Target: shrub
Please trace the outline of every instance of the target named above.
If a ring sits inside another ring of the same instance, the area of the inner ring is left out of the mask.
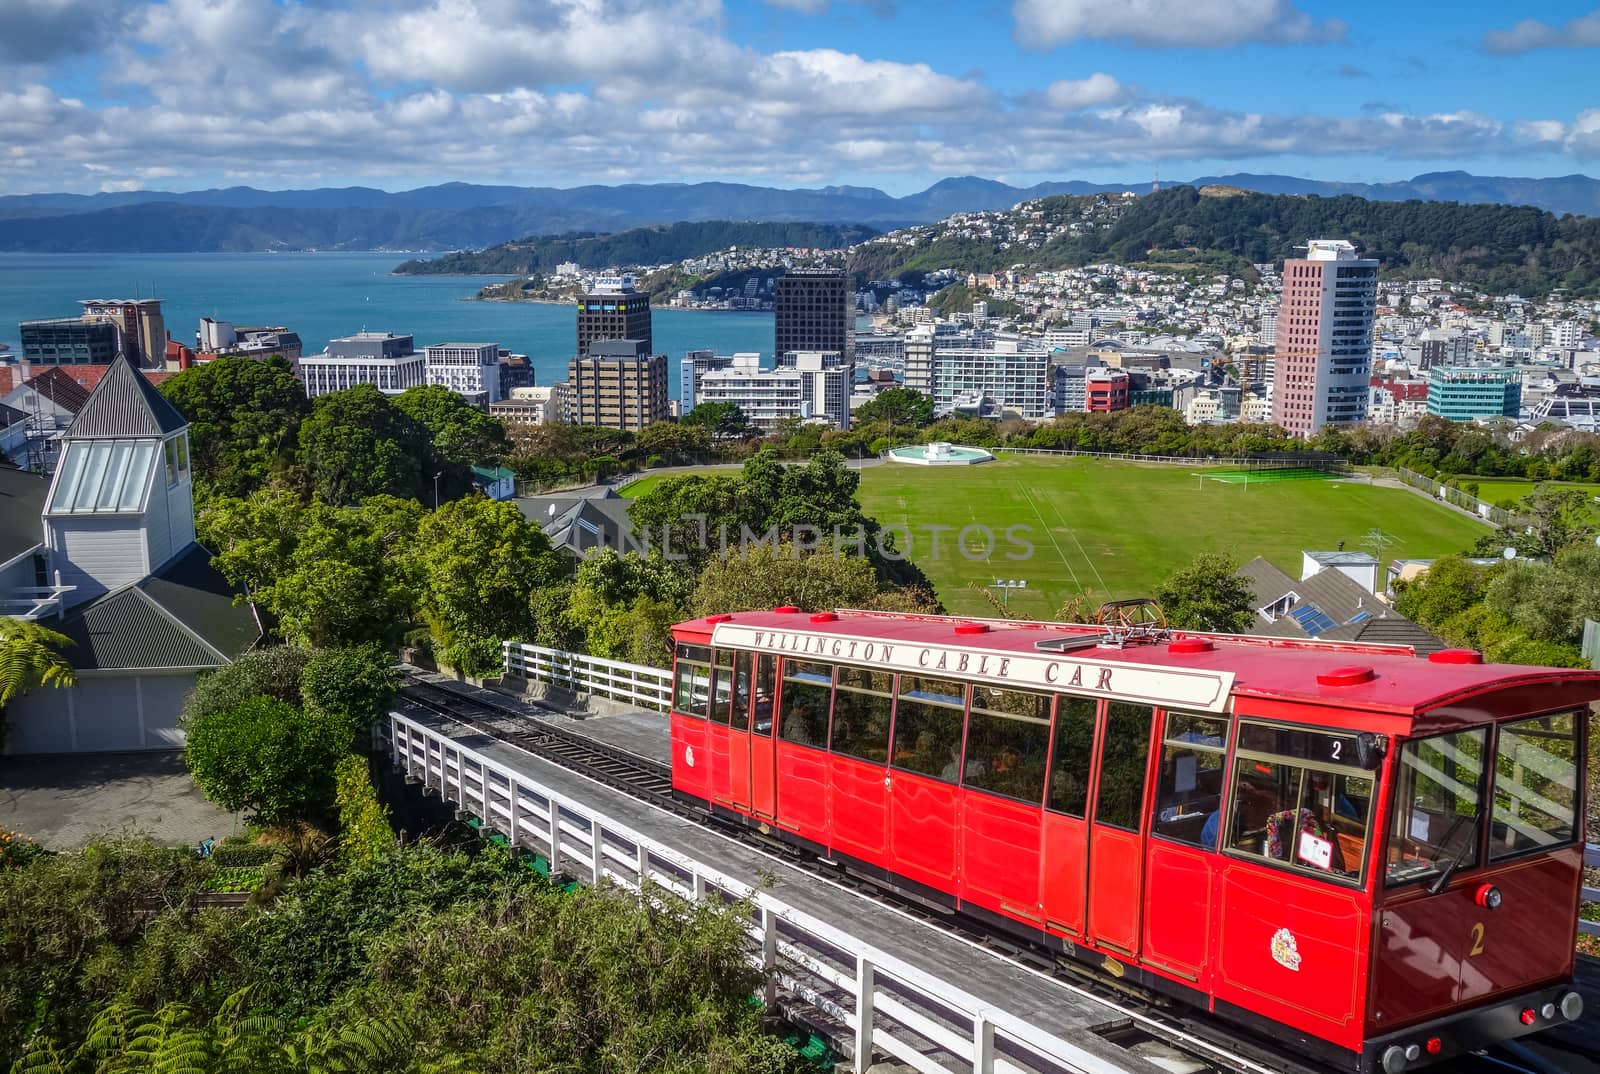
[[[187,699],[184,714],[185,725],[215,713],[234,708],[247,699],[260,696],[291,704],[300,704],[302,674],[313,653],[309,650],[287,646],[278,646],[258,650],[246,654],[231,664],[202,676]]]
[[[365,731],[386,714],[389,703],[399,685],[399,677],[388,654],[375,644],[354,647],[318,650],[306,664],[300,680],[301,694],[306,708],[347,725],[352,736]]]
[[[387,808],[379,801],[371,781],[368,763],[364,757],[352,754],[339,761],[336,771],[336,798],[341,828],[341,851],[350,860],[365,864],[374,861],[396,843]]]
[[[207,797],[229,811],[252,810],[255,820],[271,822],[323,814],[333,802],[335,766],[350,744],[344,725],[271,697],[256,696],[189,721],[186,764]]]

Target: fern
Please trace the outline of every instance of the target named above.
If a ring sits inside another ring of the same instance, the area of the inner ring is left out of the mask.
[[[7,617],[0,617],[0,708],[37,686],[46,685],[58,687],[75,685],[75,675],[71,665],[57,650],[72,644],[71,639],[36,623]]]

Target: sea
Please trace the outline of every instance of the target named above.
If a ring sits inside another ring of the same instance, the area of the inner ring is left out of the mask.
[[[328,340],[366,330],[413,335],[418,349],[435,342],[491,342],[529,356],[538,385],[564,381],[576,341],[575,311],[567,305],[473,301],[478,288],[506,277],[394,276],[391,270],[409,254],[360,252],[167,254],[0,254],[0,342],[10,343],[12,356],[19,352],[19,321],[79,315],[78,300],[94,298],[161,298],[165,325],[173,338],[192,346],[200,317],[208,316],[240,325],[281,325],[300,334],[305,354],[321,352]],[[721,353],[755,350],[770,357],[773,347],[773,321],[770,313],[657,309],[651,322],[656,350],[668,355],[672,396],[678,397],[679,360],[687,350],[705,348]]]

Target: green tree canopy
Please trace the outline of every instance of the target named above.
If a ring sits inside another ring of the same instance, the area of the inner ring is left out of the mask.
[[[735,437],[744,433],[749,427],[749,422],[737,404],[730,402],[706,402],[698,404],[681,419],[682,424],[705,428],[715,437]]]
[[[1237,573],[1238,563],[1222,553],[1205,552],[1196,555],[1190,563],[1174,572],[1155,588],[1154,595],[1171,625],[1180,629],[1240,633],[1248,629],[1254,618],[1254,599],[1247,581]]]
[[[261,487],[270,478],[285,471],[293,461],[300,425],[310,408],[303,388],[284,359],[277,356],[263,360],[241,357],[224,357],[192,367],[165,381],[159,390],[187,417],[196,486],[205,495],[245,496]]]
[[[259,821],[272,822],[323,815],[334,801],[335,768],[350,746],[350,737],[342,722],[266,696],[251,696],[231,707],[185,720],[186,740],[185,762],[207,797],[229,811],[250,811]]]
[[[440,493],[452,498],[466,493],[471,487],[470,466],[497,463],[509,449],[510,442],[503,424],[468,402],[458,393],[440,385],[412,387],[393,399],[394,405],[428,432],[431,453],[425,464],[429,468],[426,477],[431,481],[433,473],[444,471]]]
[[[922,427],[931,424],[934,418],[933,401],[927,396],[913,389],[903,388],[890,388],[881,392],[853,412],[852,421],[856,423],[886,421],[895,426]]]
[[[391,657],[379,646],[370,643],[365,645],[319,650],[312,655],[301,674],[300,687],[305,706],[309,711],[346,722],[352,735],[364,730],[386,715],[389,703],[401,681]]]
[[[670,626],[688,617],[687,609],[695,577],[679,563],[666,561],[660,554],[647,556],[606,550],[585,558],[578,566],[576,581],[567,596],[566,618],[582,635],[583,650],[593,655],[657,666],[670,662],[672,647]]]
[[[415,561],[421,588],[421,609],[450,660],[459,667],[481,673],[499,665],[498,645],[501,641],[529,637],[533,627],[529,598],[535,590],[555,582],[564,572],[564,564],[540,528],[526,521],[516,505],[475,497],[450,502],[426,517],[418,530]]]
[[[354,505],[369,496],[385,494],[431,502],[433,472],[423,472],[431,456],[431,438],[427,430],[370,384],[321,395],[313,401],[311,414],[302,422],[298,440],[298,458],[316,495],[333,506]]]
[[[1482,601],[1488,586],[1503,568],[1499,564],[1483,566],[1472,563],[1462,556],[1447,556],[1436,559],[1425,573],[1409,581],[1396,582],[1395,609],[1409,619],[1437,633],[1447,622],[1470,607]]]

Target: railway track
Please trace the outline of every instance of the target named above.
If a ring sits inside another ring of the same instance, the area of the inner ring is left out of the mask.
[[[1329,1074],[1329,1070],[1284,1054],[1281,1043],[1195,1017],[1185,1005],[1161,1001],[1072,961],[927,906],[752,828],[721,820],[673,798],[669,766],[537,719],[511,704],[485,701],[409,674],[400,696],[418,707],[486,733],[579,774],[746,843],[798,869],[866,897],[1009,960],[1023,970],[1044,976],[1107,1005],[1156,1039],[1227,1074]],[[1462,1057],[1429,1069],[1441,1074],[1600,1074],[1600,1044],[1571,1033],[1548,1040],[1535,1040]],[[553,715],[568,716],[562,709],[540,706]]]

